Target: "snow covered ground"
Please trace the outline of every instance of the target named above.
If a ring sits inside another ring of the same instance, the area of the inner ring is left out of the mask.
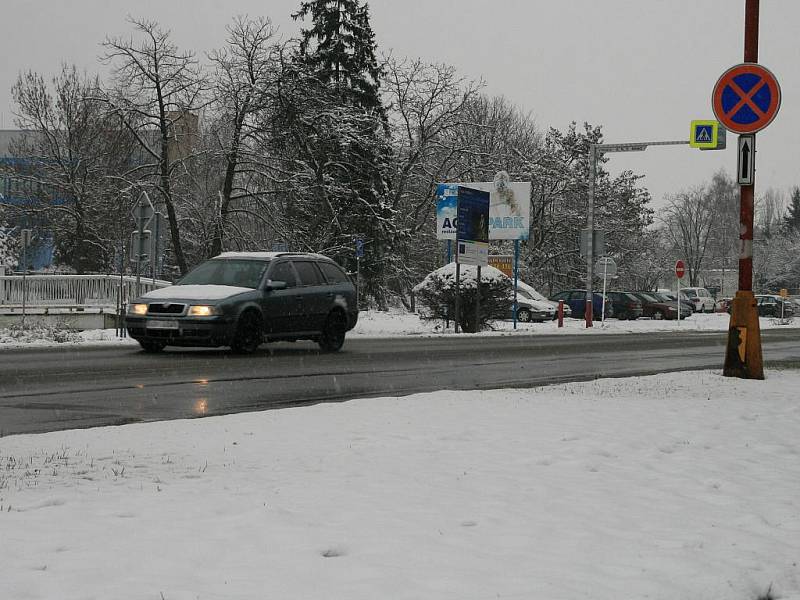
[[[209,418],[0,438],[0,599],[99,599],[208,600],[260,598],[373,600],[380,599],[490,600],[495,599],[800,599],[800,415],[798,371],[769,371],[765,382],[726,379],[711,370],[553,386],[529,390],[441,392]]]
[[[625,333],[651,331],[726,331],[729,324],[729,315],[722,313],[696,314],[680,322],[643,319],[632,321],[620,321],[616,319],[607,319],[604,323],[596,322],[593,328],[585,329],[583,319],[565,319],[563,328],[559,329],[555,321],[543,323],[518,323],[515,331],[511,321],[494,322],[492,331],[485,331],[477,335],[552,334],[573,334],[590,335],[608,333]],[[358,337],[436,336],[454,334],[452,321],[449,329],[444,329],[445,322],[421,320],[417,314],[396,310],[386,312],[374,311],[361,311],[357,327],[347,336]],[[136,341],[126,338],[117,338],[113,329],[78,332],[55,332],[40,329],[22,333],[18,330],[0,329],[0,350],[7,348],[39,346],[67,346],[76,344],[91,345],[136,345]],[[800,318],[789,319],[783,325],[778,319],[760,318],[761,329],[780,328],[800,328]]]

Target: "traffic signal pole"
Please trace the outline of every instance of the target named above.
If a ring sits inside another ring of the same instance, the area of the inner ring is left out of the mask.
[[[755,297],[752,290],[753,270],[754,182],[749,185],[740,185],[740,244],[738,290],[733,300],[723,375],[729,377],[737,377],[747,379],[764,379],[759,320]],[[759,0],[745,0],[744,63],[758,63]]]

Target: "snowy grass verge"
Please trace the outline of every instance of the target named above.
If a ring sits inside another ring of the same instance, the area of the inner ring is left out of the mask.
[[[711,370],[570,384],[527,390],[441,392],[209,418],[0,438],[0,598],[71,600],[80,598],[153,599],[302,598],[488,600],[498,598],[741,598],[800,599],[800,471],[798,371],[769,371],[765,382],[726,379]]]

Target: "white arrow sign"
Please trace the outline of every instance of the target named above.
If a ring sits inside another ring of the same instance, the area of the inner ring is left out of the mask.
[[[751,134],[744,134],[739,136],[738,141],[737,181],[738,185],[753,185],[755,168],[754,166],[755,158],[755,135]]]

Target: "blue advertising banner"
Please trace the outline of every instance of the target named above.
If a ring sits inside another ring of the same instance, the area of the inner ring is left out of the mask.
[[[457,240],[475,241],[488,243],[489,239],[488,227],[489,221],[489,193],[465,187],[458,186],[457,220]]]
[[[489,192],[459,186],[457,194],[457,209],[456,262],[484,266],[488,266],[489,226],[489,212],[490,196]]]

